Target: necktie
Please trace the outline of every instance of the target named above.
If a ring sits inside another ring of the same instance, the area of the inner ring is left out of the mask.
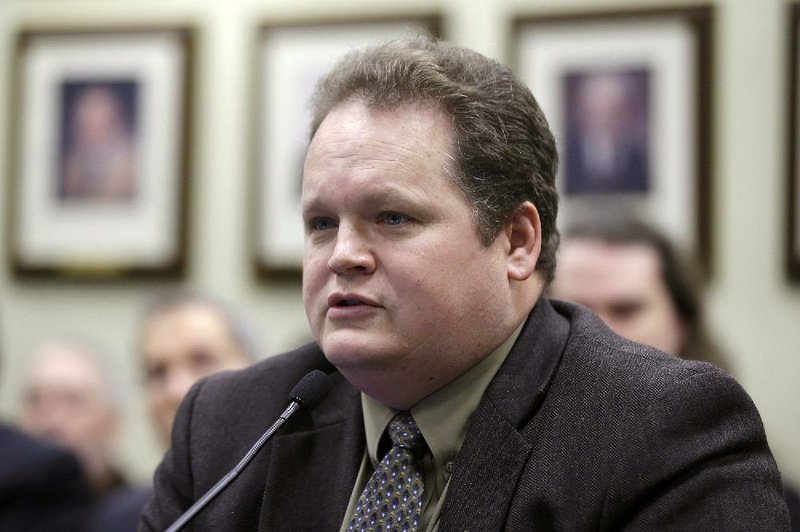
[[[348,527],[348,531],[416,531],[420,524],[422,509],[424,484],[420,466],[416,458],[426,449],[424,438],[409,412],[399,412],[389,424],[388,431],[392,445],[368,481],[355,507],[354,515]]]

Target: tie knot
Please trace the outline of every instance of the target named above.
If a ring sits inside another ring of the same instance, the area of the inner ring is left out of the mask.
[[[405,448],[411,450],[419,450],[425,447],[425,441],[419,427],[417,426],[410,413],[410,412],[399,412],[390,422],[388,428],[388,432],[393,445]]]

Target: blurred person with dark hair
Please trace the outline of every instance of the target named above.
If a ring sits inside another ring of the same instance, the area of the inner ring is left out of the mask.
[[[148,489],[132,487],[114,463],[114,452],[121,427],[121,408],[118,385],[112,378],[100,348],[84,339],[63,337],[44,341],[33,350],[32,361],[23,385],[23,400],[21,418],[21,427],[31,435],[52,441],[75,453],[80,460],[94,496],[92,519],[104,523],[114,522],[114,527],[104,526],[104,530],[135,531],[139,513],[149,493]]]
[[[236,371],[214,375],[195,384],[179,408],[170,447],[155,475],[155,493],[143,512],[142,530],[163,531],[232,470],[243,456],[254,456],[249,467],[190,524],[197,530],[407,530],[411,531],[522,530],[784,529],[788,522],[777,470],[756,408],[736,380],[710,365],[686,361],[617,336],[586,308],[542,295],[554,275],[558,243],[555,139],[532,93],[509,68],[477,52],[436,39],[422,37],[398,40],[349,53],[317,85],[303,178],[302,209],[305,232],[303,259],[303,302],[315,342]],[[315,408],[299,410],[255,456],[247,451],[285,408],[292,389],[314,370],[329,374],[327,394]]]
[[[592,310],[614,331],[624,337],[687,359],[708,361],[723,369],[729,370],[729,362],[707,332],[701,292],[701,270],[686,255],[682,255],[669,239],[653,226],[633,217],[607,215],[585,220],[568,228],[562,239],[556,276],[550,288],[551,297],[580,303]]]
[[[231,306],[219,299],[199,292],[176,291],[158,295],[146,307],[139,331],[138,346],[139,355],[143,366],[148,408],[163,443],[168,444],[176,411],[180,403],[193,384],[199,379],[219,371],[244,368],[256,360],[261,353],[256,337],[242,316],[235,312]]]

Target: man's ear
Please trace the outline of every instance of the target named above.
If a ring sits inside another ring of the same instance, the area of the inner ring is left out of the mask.
[[[541,221],[536,207],[530,201],[526,201],[519,206],[506,226],[505,231],[510,244],[507,257],[507,271],[510,280],[523,281],[533,275],[541,249]]]

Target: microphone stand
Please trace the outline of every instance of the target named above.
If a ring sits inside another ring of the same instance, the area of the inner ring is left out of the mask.
[[[179,517],[165,532],[177,532],[182,528],[201,510],[229,484],[237,477],[271,436],[285,423],[287,419],[297,411],[302,406],[299,401],[293,400],[271,427],[262,435],[234,468],[230,471]]]

